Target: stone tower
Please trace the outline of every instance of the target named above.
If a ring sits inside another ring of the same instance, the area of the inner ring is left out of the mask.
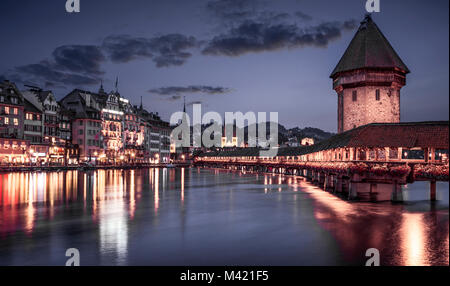
[[[406,75],[410,71],[400,58],[369,15],[367,15],[353,38],[344,54],[330,76],[333,80],[333,88],[338,96],[338,133],[371,123],[400,123],[400,90],[406,83]]]

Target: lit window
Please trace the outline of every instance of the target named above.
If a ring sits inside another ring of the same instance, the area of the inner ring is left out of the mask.
[[[18,119],[16,118],[14,118],[14,125],[17,126],[18,126]]]
[[[5,114],[9,114],[10,109],[8,109],[10,108],[6,106],[5,109]]]
[[[8,125],[9,123],[9,118],[7,117],[5,117],[5,124]]]
[[[18,109],[16,108],[15,109],[14,107],[13,112],[16,116],[18,113]]]

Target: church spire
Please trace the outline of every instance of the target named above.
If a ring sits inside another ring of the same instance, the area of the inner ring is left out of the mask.
[[[184,103],[183,112],[186,113],[186,107],[185,96],[183,97],[184,99]]]
[[[103,84],[103,80],[101,80],[101,84],[99,90],[99,92],[97,93],[101,94],[105,93],[104,90]]]

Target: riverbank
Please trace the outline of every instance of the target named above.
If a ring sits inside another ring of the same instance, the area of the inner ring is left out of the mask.
[[[0,173],[23,172],[48,172],[76,170],[84,171],[95,170],[99,169],[104,170],[118,169],[122,170],[142,168],[175,168],[188,167],[192,165],[189,163],[176,163],[170,164],[164,163],[166,164],[143,164],[121,165],[108,165],[86,166],[76,166],[78,165],[70,166],[0,166]]]

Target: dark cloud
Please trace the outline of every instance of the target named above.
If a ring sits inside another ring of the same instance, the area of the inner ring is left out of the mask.
[[[192,56],[192,54],[186,51],[198,45],[196,38],[178,34],[169,34],[152,38],[133,37],[129,35],[113,35],[106,38],[105,39],[102,46],[109,56],[110,60],[116,63],[124,63],[141,58],[152,58],[158,68],[159,67],[178,66],[184,64],[188,58]]]
[[[353,30],[358,26],[358,22],[356,20],[352,19],[353,20],[349,20],[345,21],[342,25],[342,28],[345,30],[349,30],[349,31]]]
[[[200,94],[211,94],[209,95],[218,94],[225,94],[230,92],[231,90],[228,88],[222,87],[200,86],[189,86],[185,87],[175,86],[171,86],[169,87],[163,87],[149,90],[148,92],[151,93],[163,96],[178,96],[182,94],[191,94],[195,93]]]
[[[312,17],[310,15],[306,14],[301,11],[297,11],[295,14],[295,16],[296,16],[302,20],[305,21],[311,21],[312,19]]]
[[[16,75],[12,75],[18,78],[22,82],[31,81],[40,82],[44,82],[48,85],[52,85],[54,86],[58,84],[77,86],[98,84],[101,80],[98,78],[93,76],[73,73],[60,70],[58,70],[54,64],[48,61],[42,61],[36,64],[32,64],[21,66],[15,68]]]
[[[300,28],[295,24],[275,24],[252,21],[245,21],[245,22],[223,34],[215,37],[207,44],[202,53],[206,55],[215,55],[238,56],[246,53],[255,52],[273,51],[285,48],[299,48],[307,46],[326,47],[329,42],[339,38],[341,35],[342,30],[347,30],[351,28],[351,20],[343,23],[335,22],[328,22],[304,29]]]
[[[200,101],[193,101],[186,103],[186,107],[187,105],[189,107],[194,105],[195,104],[202,104],[202,101],[198,100]]]
[[[104,72],[100,70],[100,65],[105,61],[105,57],[101,50],[98,46],[88,45],[67,45],[56,48],[52,54],[54,60],[56,65],[60,69],[75,72],[91,74],[103,74]]]
[[[37,63],[30,64],[16,67],[9,71],[3,76],[9,78],[17,82],[25,84],[32,84],[49,88],[61,88],[67,85],[73,86],[94,85],[100,82],[99,76],[105,73],[99,68],[106,59],[101,51],[99,47],[90,45],[65,45],[56,48],[52,53],[49,59],[43,60]]]
[[[236,21],[244,19],[248,19],[256,14],[257,7],[259,3],[255,0],[215,0],[207,2],[206,9],[216,17],[222,20],[231,21]]]

